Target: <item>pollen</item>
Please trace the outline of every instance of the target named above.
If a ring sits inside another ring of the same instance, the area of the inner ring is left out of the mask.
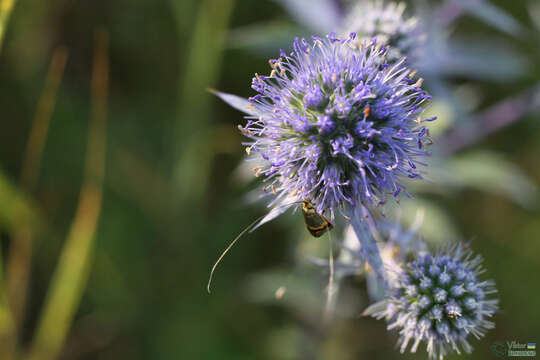
[[[259,177],[262,171],[262,169],[261,168],[257,166],[258,167],[255,167],[251,170],[254,172],[256,177]]]
[[[369,117],[371,109],[368,105],[365,109],[364,107],[364,114],[365,118]]]
[[[285,294],[287,289],[286,288],[285,286],[281,286],[276,290],[275,295],[276,300],[281,300]]]

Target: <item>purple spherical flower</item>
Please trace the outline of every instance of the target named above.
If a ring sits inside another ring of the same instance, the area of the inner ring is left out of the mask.
[[[404,265],[397,282],[389,299],[375,304],[366,310],[365,314],[387,319],[389,329],[399,330],[399,342],[402,353],[412,343],[411,352],[415,352],[421,342],[425,342],[430,359],[440,359],[452,352],[460,353],[460,347],[468,353],[473,350],[469,342],[470,334],[479,340],[487,330],[494,327],[494,323],[488,319],[498,310],[498,300],[489,297],[496,292],[493,280],[480,280],[479,275],[483,273],[481,256],[473,257],[471,251],[462,245],[457,245],[439,255],[422,255],[418,259]]]
[[[422,175],[417,166],[424,165],[419,159],[426,155],[425,145],[428,133],[422,123],[421,115],[429,96],[421,87],[421,80],[411,80],[412,74],[404,65],[405,58],[390,66],[386,62],[387,49],[372,42],[359,42],[352,33],[348,39],[338,39],[333,34],[324,38],[313,37],[311,43],[302,38],[294,40],[294,51],[288,55],[282,51],[279,59],[269,60],[272,70],[269,76],[256,75],[253,79],[252,88],[259,93],[250,99],[258,113],[259,117],[250,117],[246,126],[240,128],[251,141],[246,143],[248,152],[256,157],[262,163],[255,170],[279,198],[289,196],[309,200],[320,214],[328,210],[332,219],[336,210],[348,205],[353,208],[359,204],[370,205],[382,202],[388,193],[396,196],[405,189],[401,182],[403,177],[418,178]]]

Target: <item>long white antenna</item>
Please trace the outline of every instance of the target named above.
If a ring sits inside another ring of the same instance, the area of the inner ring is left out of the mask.
[[[208,293],[212,293],[210,289],[213,276],[214,272],[218,265],[224,257],[234,245],[246,232],[250,230],[262,219],[269,214],[265,214],[260,216],[242,231],[229,245],[223,252],[217,260],[213,266],[211,270],[207,286]],[[271,211],[285,207],[289,207],[293,205],[298,202],[294,202],[282,205],[274,207]]]
[[[259,217],[241,232],[229,245],[223,252],[219,257],[213,266],[211,270],[207,286],[207,289],[208,293],[212,293],[210,289],[213,276],[214,272],[218,265],[231,248],[232,248],[237,241],[259,221],[264,217],[266,216],[266,214]]]

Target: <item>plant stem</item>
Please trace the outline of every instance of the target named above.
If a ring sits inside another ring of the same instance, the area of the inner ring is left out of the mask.
[[[54,51],[43,91],[40,97],[37,110],[32,124],[21,173],[21,188],[29,197],[35,190],[40,164],[52,114],[55,106],[57,93],[63,74],[67,58],[67,50],[63,47],[59,47]],[[19,328],[22,322],[26,302],[27,288],[32,254],[34,229],[28,224],[22,224],[12,232],[12,239],[6,269],[6,290],[10,307],[15,323],[15,327]]]
[[[0,0],[0,52],[2,47],[6,29],[13,9],[16,3],[16,0]]]
[[[200,6],[190,42],[187,58],[182,70],[183,77],[180,84],[180,94],[178,116],[173,140],[174,146],[173,187],[177,205],[195,199],[199,200],[206,187],[206,179],[211,166],[212,149],[208,147],[208,138],[210,134],[210,96],[206,90],[214,86],[217,80],[225,42],[226,30],[234,4],[234,0],[204,0]],[[177,22],[181,23],[181,16],[177,13]]]
[[[85,167],[85,176],[76,213],[49,288],[43,311],[39,320],[36,334],[28,355],[28,359],[37,360],[51,360],[57,358],[65,341],[88,280],[97,226],[101,209],[105,160],[106,138],[106,118],[108,91],[108,57],[107,34],[103,29],[96,33],[95,41],[94,64],[92,79],[92,115],[89,127],[88,143]]]

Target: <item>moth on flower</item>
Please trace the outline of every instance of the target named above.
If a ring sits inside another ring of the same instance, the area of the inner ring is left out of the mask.
[[[281,50],[279,58],[270,60],[270,72],[268,76],[256,74],[252,81],[252,87],[258,94],[246,100],[229,94],[216,93],[225,101],[248,114],[246,124],[238,128],[249,140],[244,143],[249,160],[255,163],[253,173],[265,183],[266,195],[275,197],[269,204],[270,212],[253,226],[248,227],[250,231],[282,214],[290,207],[302,207],[308,231],[316,237],[331,229],[337,213],[351,221],[366,257],[379,276],[384,278],[382,261],[375,243],[366,233],[363,219],[369,217],[370,208],[384,203],[389,195],[396,198],[406,190],[402,182],[403,178],[420,179],[424,171],[419,169],[427,164],[421,160],[428,155],[425,146],[429,137],[425,122],[436,118],[421,119],[430,97],[421,87],[422,79],[414,79],[415,73],[408,69],[403,58],[390,64],[387,60],[388,48],[378,45],[374,40],[358,41],[354,32],[342,39],[331,34],[323,38],[295,39],[291,54]]]
[[[312,236],[316,237],[320,237],[325,233],[333,228],[333,224],[326,219],[322,214],[317,213],[309,201],[302,201],[302,211],[305,223],[308,230]]]
[[[426,156],[427,128],[422,124],[435,118],[421,120],[421,116],[430,97],[421,87],[421,80],[411,79],[404,58],[391,66],[386,63],[387,48],[378,46],[374,41],[363,42],[356,40],[354,33],[344,39],[329,35],[325,38],[313,37],[311,43],[304,39],[296,39],[293,45],[294,51],[288,55],[282,50],[279,58],[270,60],[271,76],[255,75],[251,86],[258,94],[249,99],[258,113],[247,117],[247,124],[241,127],[242,133],[251,140],[244,143],[249,150],[250,158],[258,161],[257,176],[262,177],[275,196],[272,204],[295,203],[286,199],[292,196],[296,202],[309,201],[318,215],[328,212],[328,219],[332,222],[337,211],[350,218],[344,209],[362,204],[368,206],[382,203],[389,193],[396,197],[406,189],[401,182],[402,178],[421,178],[419,167],[426,165],[421,159]]]

